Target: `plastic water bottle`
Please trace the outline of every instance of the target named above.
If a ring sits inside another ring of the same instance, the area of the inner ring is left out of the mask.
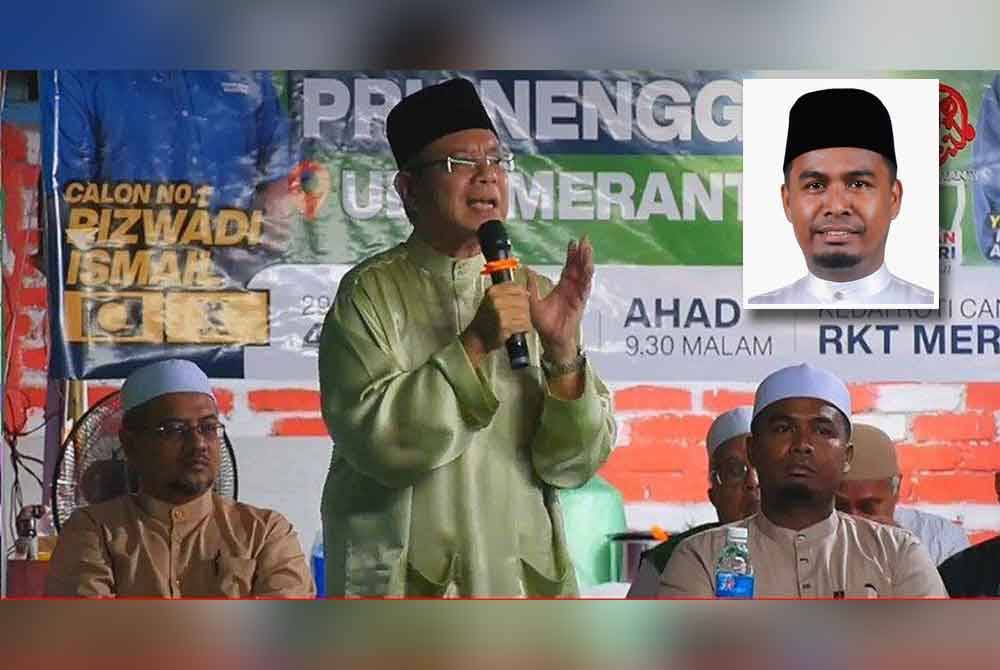
[[[311,567],[316,588],[316,598],[325,598],[325,560],[323,536],[322,529],[317,531],[311,551]]]
[[[720,598],[752,598],[754,594],[754,578],[748,548],[748,529],[744,527],[728,527],[727,532],[727,541],[720,554],[716,565],[715,578],[715,597]]]

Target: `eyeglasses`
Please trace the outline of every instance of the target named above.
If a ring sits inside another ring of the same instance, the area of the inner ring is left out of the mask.
[[[472,175],[483,169],[498,168],[505,173],[510,173],[515,169],[514,156],[506,153],[499,155],[493,155],[477,158],[462,156],[448,156],[411,166],[407,169],[417,171],[430,166],[443,165],[449,174]]]
[[[711,471],[713,477],[719,485],[739,485],[746,481],[750,471],[750,467],[747,463],[731,461],[724,464],[720,467],[713,468]]]
[[[204,422],[193,425],[182,422],[165,422],[158,426],[139,429],[153,434],[159,439],[168,443],[179,444],[188,439],[188,437],[196,433],[208,443],[218,443],[225,434],[225,426],[218,422]]]

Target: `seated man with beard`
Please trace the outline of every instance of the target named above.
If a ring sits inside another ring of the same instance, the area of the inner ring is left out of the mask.
[[[844,598],[849,597],[947,597],[936,568],[918,538],[908,531],[835,511],[834,496],[852,459],[850,394],[843,381],[826,371],[805,364],[781,369],[764,379],[756,391],[750,437],[747,445],[749,462],[757,471],[761,494],[761,511],[743,520],[704,531],[681,542],[661,575],[659,597],[712,597],[715,592],[715,567],[726,541],[728,527],[747,528],[749,556],[755,580],[754,597]]]
[[[903,195],[902,183],[898,178],[891,117],[882,102],[874,94],[858,89],[827,89],[805,93],[791,107],[783,165],[784,181],[780,189],[783,207],[805,259],[809,274],[790,285],[750,298],[750,304],[808,305],[890,304],[933,305],[934,293],[891,274],[885,264],[885,252],[890,224],[899,214]]]
[[[75,597],[311,597],[314,593],[313,582],[295,530],[281,514],[230,500],[212,492],[220,461],[219,451],[224,433],[209,380],[197,365],[189,361],[173,359],[150,364],[133,372],[120,390],[124,413],[119,437],[130,467],[139,477],[139,492],[75,510],[61,530],[53,556],[46,586],[46,595]]]

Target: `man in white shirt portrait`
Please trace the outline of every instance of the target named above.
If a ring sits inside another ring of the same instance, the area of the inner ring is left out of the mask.
[[[787,286],[749,298],[750,305],[842,305],[859,304],[934,305],[934,292],[894,276],[885,265],[885,250],[890,224],[899,214],[904,192],[903,184],[897,177],[897,165],[891,118],[884,104],[871,92],[850,88],[833,88],[808,92],[800,97],[791,108],[783,165],[784,178],[780,193],[785,216],[792,224],[796,240],[805,258],[809,274]]]

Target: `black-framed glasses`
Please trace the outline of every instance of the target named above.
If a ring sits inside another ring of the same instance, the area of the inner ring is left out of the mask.
[[[712,469],[711,474],[714,480],[721,485],[738,485],[744,483],[749,475],[751,469],[749,465],[744,462],[730,461]]]
[[[196,433],[208,443],[219,443],[225,434],[225,427],[222,423],[215,421],[209,421],[193,424],[177,421],[168,421],[154,427],[147,427],[139,430],[153,434],[159,439],[169,443],[178,444],[186,440],[190,436]]]
[[[449,155],[443,158],[429,161],[407,167],[412,171],[417,171],[426,167],[442,165],[449,174],[471,175],[476,173],[483,168],[497,168],[506,173],[514,172],[515,167],[514,154],[506,153],[496,155],[489,155],[482,157],[454,156]]]

